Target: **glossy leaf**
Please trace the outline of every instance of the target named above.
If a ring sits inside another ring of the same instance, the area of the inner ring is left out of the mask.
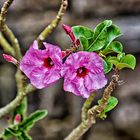
[[[133,55],[129,54],[125,56],[121,59],[121,60],[119,64],[117,66],[118,69],[129,68],[130,68],[134,70],[134,69],[136,65],[136,59]]]
[[[27,98],[25,97],[21,103],[15,110],[13,114],[13,120],[17,114],[20,114],[22,117],[23,120],[26,116],[27,110]]]
[[[117,41],[112,41],[114,42],[111,42],[109,46],[108,46],[103,50],[102,51],[103,54],[106,55],[110,53],[114,53],[112,52],[117,53],[121,53],[123,51],[123,47],[121,43]]]
[[[119,53],[117,56],[118,60],[121,60],[124,56],[125,58],[125,53],[121,52],[123,53]]]
[[[110,20],[106,20],[97,25],[94,31],[95,33],[94,34],[94,38],[98,38],[106,28],[112,25],[112,21]]]
[[[118,103],[118,99],[112,96],[110,96],[110,97],[105,108],[104,109],[98,116],[102,119],[104,119],[108,116],[105,114],[115,108]],[[100,101],[99,99],[98,104],[100,104],[101,100]]]
[[[32,138],[26,133],[28,132],[22,132],[22,133],[18,138],[18,140],[32,140]]]
[[[34,123],[42,119],[48,114],[47,110],[39,110],[33,113],[29,116],[26,118],[24,118],[26,119],[22,121],[24,122],[22,122],[17,126],[19,127],[21,131],[27,131],[31,129],[32,126],[33,128]]]
[[[80,38],[80,36],[82,36],[88,39],[93,37],[94,33],[95,32],[91,29],[87,27],[79,25],[80,26],[73,26],[72,29],[74,33],[74,36],[75,34],[76,38]]]
[[[104,71],[106,75],[108,73],[112,70],[113,66],[109,61],[108,58],[104,59],[103,58],[104,66]]]
[[[121,35],[120,29],[116,26],[115,25],[111,25],[111,26],[105,28],[96,39],[94,35],[94,38],[92,44],[90,45],[88,51],[97,51],[107,47],[108,46],[109,46],[112,41],[116,38]]]
[[[118,103],[118,99],[112,96],[111,96],[108,101],[106,107],[104,109],[105,112],[109,112],[110,111],[116,107]]]
[[[22,134],[21,133],[21,132],[17,130],[14,128],[7,128],[7,132],[8,130],[10,134],[16,137]]]
[[[13,133],[12,135],[10,131],[9,133],[9,130],[6,128],[3,133],[2,136],[3,139],[6,140],[12,137],[13,137]]]
[[[113,63],[116,67],[119,62],[118,58],[114,56],[111,56],[108,60],[112,65]]]
[[[89,51],[95,51],[99,50],[103,48],[106,42],[106,33],[107,35],[106,29],[110,26],[112,25],[112,21],[110,20],[106,20],[104,21],[98,25],[96,27],[94,31],[95,33],[94,34],[94,38],[93,36],[92,42],[89,47],[88,50]]]
[[[81,45],[84,51],[86,51],[89,45],[88,41],[84,36],[80,36],[80,39],[79,37]]]
[[[113,40],[121,35],[122,35],[122,34],[119,27],[115,25],[111,25],[111,26],[107,28],[107,41],[105,46],[107,47],[109,44],[110,46],[110,44]]]

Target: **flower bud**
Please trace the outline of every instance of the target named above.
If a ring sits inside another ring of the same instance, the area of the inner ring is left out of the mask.
[[[66,55],[66,51],[62,51],[62,57],[63,59]]]
[[[63,24],[62,26],[66,33],[67,34],[68,34],[72,41],[75,42],[76,40],[76,38],[73,32],[71,27],[67,25]]]
[[[21,121],[21,115],[19,114],[17,114],[14,119],[14,125],[16,125],[20,123]]]
[[[18,62],[15,58],[10,55],[4,54],[3,53],[3,58],[7,61],[16,65]]]
[[[8,114],[6,117],[6,121],[9,125],[10,123],[10,116]]]

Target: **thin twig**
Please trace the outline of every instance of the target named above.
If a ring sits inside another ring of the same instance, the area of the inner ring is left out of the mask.
[[[4,52],[9,54],[13,56],[15,56],[15,54],[14,50],[11,46],[7,41],[1,32],[0,33],[0,46],[3,48]]]
[[[5,106],[1,108],[0,109],[0,119],[12,111],[21,104],[22,100],[30,93],[34,91],[36,89],[31,85],[30,84],[25,87],[24,91],[20,92],[16,97],[15,99]]]
[[[43,44],[42,43],[53,30],[59,23],[62,18],[62,17],[64,14],[67,8],[68,4],[68,0],[62,0],[60,8],[56,17],[45,29],[41,32],[37,39],[39,45]]]
[[[83,121],[71,132],[64,140],[76,140],[80,139],[80,138],[92,125],[96,123],[96,118],[97,118],[99,113],[101,113],[104,109],[106,105],[111,94],[115,88],[118,83],[119,77],[118,71],[117,70],[113,77],[111,81],[107,87],[106,88],[103,94],[100,104],[97,106],[95,106],[88,110],[87,119]]]
[[[0,20],[0,27],[2,32],[9,40],[14,48],[15,52],[15,57],[19,60],[21,59],[22,55],[21,56],[20,46],[18,41],[14,34],[6,24],[5,21],[6,21],[6,17],[8,10],[10,6],[13,2],[15,0],[7,0],[3,5],[1,9]]]

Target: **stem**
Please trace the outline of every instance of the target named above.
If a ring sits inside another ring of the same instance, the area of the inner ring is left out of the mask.
[[[92,125],[96,123],[96,118],[97,118],[99,113],[101,113],[104,109],[106,105],[111,94],[115,88],[118,83],[119,77],[118,71],[117,70],[115,74],[114,74],[112,79],[108,86],[106,88],[103,94],[100,104],[97,106],[95,106],[88,110],[87,119],[83,121],[82,119],[82,122],[63,140],[76,140],[80,139],[83,134],[88,131],[88,130]]]
[[[39,45],[42,45],[42,43],[46,38],[53,30],[55,27],[56,29],[56,27],[59,23],[62,18],[62,17],[64,14],[67,8],[68,4],[68,0],[62,0],[60,8],[56,17],[45,29],[41,32],[37,39]]]
[[[82,110],[82,112],[81,117],[83,121],[87,119],[87,114],[88,110],[90,107],[94,99],[96,94],[95,93],[91,93],[89,98],[87,99],[86,100],[83,105]]]
[[[30,93],[34,91],[35,89],[32,85],[28,84],[30,85],[27,85],[23,92],[20,92],[15,99],[8,104],[2,108],[0,110],[0,119],[12,111],[21,104],[21,103],[25,96],[26,96]]]
[[[22,73],[18,67],[17,70],[17,71],[15,76],[17,85],[17,95],[18,95],[22,92],[24,92],[24,75],[23,77]],[[20,104],[15,110],[14,113],[14,118],[16,114],[20,114],[22,117],[23,119],[26,115],[27,109],[27,99],[25,96],[24,98]]]
[[[6,24],[5,21],[6,21],[6,17],[8,10],[8,9],[13,2],[15,0],[7,0],[3,5],[2,9],[1,7],[0,22],[0,27],[3,34],[9,39],[11,43],[14,48],[15,52],[15,57],[19,60],[20,60],[22,56],[21,53],[19,44],[17,39],[13,33],[10,29]]]
[[[13,56],[15,55],[15,54],[14,50],[4,37],[2,33],[0,31],[0,46],[3,48],[4,52],[5,52]]]

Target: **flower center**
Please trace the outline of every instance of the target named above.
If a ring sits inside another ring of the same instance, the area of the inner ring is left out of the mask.
[[[46,58],[44,60],[44,66],[47,68],[52,68],[54,65],[54,63],[50,57]]]
[[[77,69],[77,76],[84,78],[88,73],[89,72],[88,69],[85,68],[85,67],[81,67]]]

